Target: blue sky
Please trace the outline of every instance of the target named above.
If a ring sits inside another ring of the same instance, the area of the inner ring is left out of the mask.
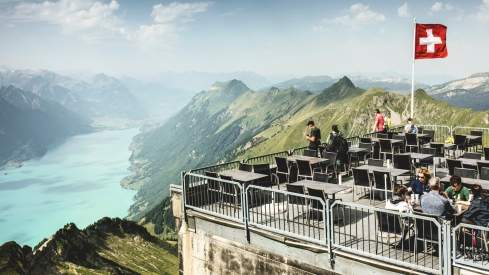
[[[455,1],[255,1],[190,1],[64,0],[30,1],[0,0],[0,64],[12,68],[40,68],[69,72],[105,72],[110,74],[149,77],[165,71],[194,71],[217,72],[252,71],[269,77],[278,76],[328,75],[337,76],[347,73],[372,74],[382,72],[410,75],[412,50],[412,17],[416,16],[418,22],[444,24],[448,26],[447,39],[449,58],[437,60],[423,60],[416,63],[416,72],[421,79],[461,77],[478,72],[489,71],[489,0]]]

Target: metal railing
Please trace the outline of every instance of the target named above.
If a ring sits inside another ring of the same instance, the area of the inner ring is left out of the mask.
[[[268,230],[280,234],[294,237],[303,240],[326,246],[328,245],[327,236],[327,226],[329,218],[328,203],[319,198],[301,194],[250,185],[246,188],[247,210],[248,225]]]
[[[335,248],[387,262],[425,272],[442,274],[442,226],[435,218],[409,214],[405,214],[394,211],[351,203],[337,201],[331,205],[331,245]]]
[[[417,126],[423,128],[423,130],[433,130],[434,132],[434,142],[440,142],[442,143],[446,141],[449,136],[452,136],[452,130],[450,126],[444,125],[419,125]]]
[[[210,166],[198,168],[196,169],[190,170],[190,173],[204,175],[206,171],[207,172],[214,172],[218,173],[223,171],[228,170],[238,169],[240,161],[234,161],[230,162],[222,163]]]
[[[243,192],[241,183],[201,175],[197,174],[187,173],[184,176],[183,188],[184,190],[184,197],[185,207],[234,221],[243,222],[244,218],[243,201],[242,197]]]
[[[489,227],[486,227],[462,223],[453,228],[452,237],[452,257],[454,265],[465,267],[466,266],[489,272]]]
[[[267,164],[267,163],[272,165],[275,164],[275,157],[286,157],[290,154],[289,153],[288,151],[281,151],[283,152],[279,152],[255,157],[249,158],[243,161],[243,163],[254,165],[252,164]]]

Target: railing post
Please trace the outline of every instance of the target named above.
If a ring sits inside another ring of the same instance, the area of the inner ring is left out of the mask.
[[[249,209],[248,208],[249,203],[248,202],[248,194],[249,186],[242,190],[242,202],[243,216],[243,220],[245,227],[245,233],[247,242],[250,243],[250,236],[248,220]]]
[[[452,253],[451,244],[452,244],[451,233],[451,225],[450,221],[443,220],[442,223],[442,233],[443,239],[441,252],[443,256],[442,269],[442,274],[447,275],[451,275],[452,273],[452,256],[451,258]]]
[[[187,191],[186,184],[187,186],[185,172],[183,172],[185,171],[181,172],[181,180],[183,188],[182,189],[182,203],[183,221],[186,221],[186,208],[185,210],[186,202]]]

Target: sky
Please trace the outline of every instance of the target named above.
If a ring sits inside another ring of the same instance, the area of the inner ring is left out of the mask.
[[[473,73],[489,71],[489,0],[445,1],[324,1],[232,1],[218,1],[88,0],[56,0],[34,1],[0,0],[0,66],[17,69],[46,69],[62,72],[104,73],[145,78],[169,71],[180,72],[196,71],[203,72],[222,72],[251,71],[267,77],[298,77],[308,75],[321,75],[340,76],[344,74],[397,74],[410,77],[412,63],[413,17],[420,23],[439,23],[448,26],[447,40],[448,58],[416,61],[416,76],[426,82],[467,76]]]

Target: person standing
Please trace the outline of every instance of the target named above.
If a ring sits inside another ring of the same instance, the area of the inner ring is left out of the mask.
[[[318,150],[321,143],[321,133],[319,128],[315,126],[315,125],[314,121],[310,120],[309,122],[308,120],[307,127],[305,133],[305,139],[310,142],[308,148],[311,150]]]
[[[413,123],[413,119],[412,118],[408,118],[407,123],[404,128],[404,131],[405,133],[416,134],[418,133],[418,129],[416,125]]]
[[[374,131],[377,132],[384,132],[385,130],[385,118],[383,114],[381,113],[379,109],[376,109],[375,120]]]

